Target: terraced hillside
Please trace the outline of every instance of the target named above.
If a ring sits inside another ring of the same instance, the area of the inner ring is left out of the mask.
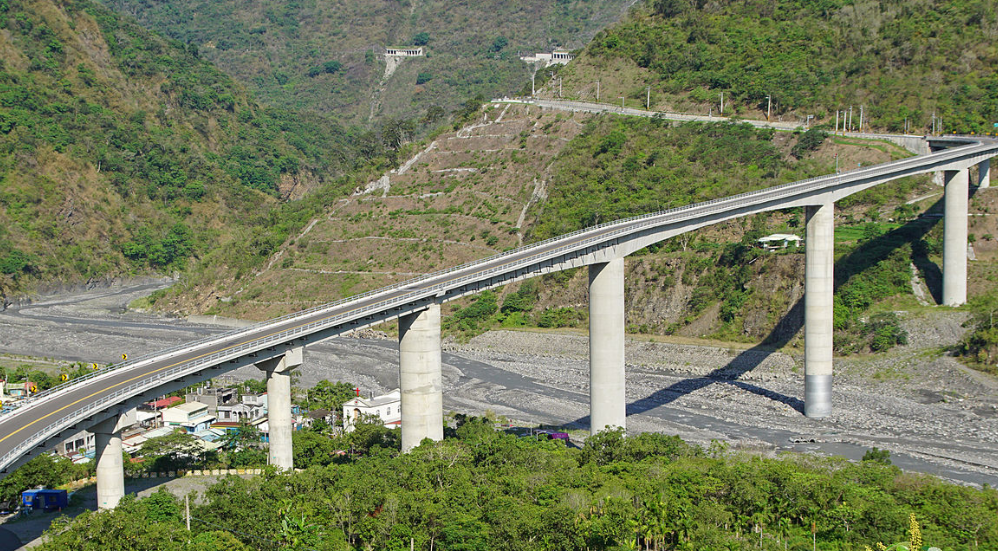
[[[322,218],[315,219],[285,246],[250,283],[240,287],[234,282],[223,291],[198,297],[200,303],[186,306],[237,316],[259,318],[317,304],[492,254],[521,243],[528,207],[546,197],[550,165],[565,143],[583,128],[582,117],[508,105],[487,107],[478,121],[456,132],[442,134],[400,167],[371,182],[359,182],[354,193],[336,200]]]
[[[338,198],[325,214],[312,220],[251,276],[226,279],[218,286],[183,285],[157,305],[162,308],[260,319],[315,305],[495,253],[511,247],[590,224],[598,217],[617,218],[832,171],[836,157],[843,166],[883,162],[909,154],[887,143],[830,137],[805,154],[795,149],[804,135],[752,129],[741,125],[675,125],[661,121],[566,113],[501,103],[484,106],[473,125],[435,137],[398,169],[357,185],[351,194]],[[803,282],[803,256],[798,249],[769,254],[755,245],[756,238],[774,232],[803,234],[801,210],[791,210],[710,227],[664,243],[627,259],[627,319],[630,332],[784,343],[797,335]],[[938,202],[939,192],[927,178],[900,181],[840,202],[838,212],[837,273],[842,351],[868,349],[873,339],[868,317],[884,310],[920,309],[935,302],[941,232],[937,218],[918,216]],[[585,327],[586,272],[570,270],[448,307],[450,331],[467,335],[496,326]],[[980,239],[981,262],[972,269],[972,289],[987,285],[993,237]],[[988,215],[990,192],[981,191],[973,203],[975,212]],[[755,162],[719,164],[716,156],[756,155]],[[981,236],[996,234],[990,216],[975,217]]]

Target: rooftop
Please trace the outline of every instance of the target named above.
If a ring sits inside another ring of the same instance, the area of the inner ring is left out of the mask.
[[[197,411],[206,410],[208,406],[204,404],[197,402],[189,402],[175,406],[170,409],[182,411],[187,413],[191,413]]]
[[[356,397],[344,404],[344,406],[376,407],[400,401],[400,389],[395,389],[384,395],[371,398]]]
[[[799,241],[802,239],[798,236],[793,234],[773,234],[758,239],[758,242],[783,241]]]
[[[154,401],[148,402],[146,404],[154,408],[163,408],[171,406],[176,403],[182,401],[182,398],[175,396],[170,397]]]

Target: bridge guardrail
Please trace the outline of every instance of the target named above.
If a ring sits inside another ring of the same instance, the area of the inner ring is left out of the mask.
[[[870,170],[888,165],[895,167],[906,162],[923,159],[928,156],[923,155],[871,167],[847,170],[838,174],[816,177],[708,201],[595,225],[485,258],[469,262],[450,269],[440,270],[398,283],[262,322],[247,327],[235,329],[219,334],[154,352],[69,381],[35,395],[31,401],[19,407],[15,411],[24,410],[37,399],[49,396],[111,372],[134,367],[152,359],[213,343],[218,343],[244,335],[248,335],[296,318],[306,317],[321,311],[334,308],[380,294],[385,294],[445,275],[497,260],[503,257],[525,252],[531,249],[545,246],[557,241],[589,232],[596,232],[613,225],[628,225],[640,219],[659,217],[719,201],[736,201],[744,198],[827,180],[845,173],[852,173],[863,170]],[[933,154],[934,158],[956,153],[964,148],[952,148]]]
[[[105,375],[183,350],[244,335],[248,335],[293,319],[307,316],[376,295],[385,294],[445,275],[456,273],[506,257],[529,252],[535,249],[587,233],[595,234],[581,241],[571,242],[541,254],[525,255],[511,265],[501,265],[463,275],[429,287],[398,295],[369,306],[367,311],[378,311],[450,288],[457,287],[470,280],[480,281],[479,275],[511,271],[545,258],[556,257],[562,253],[629,233],[636,229],[660,224],[673,215],[683,213],[688,215],[713,213],[723,210],[717,205],[751,199],[755,203],[789,195],[795,192],[813,189],[831,180],[841,183],[842,173],[813,178],[657,212],[600,224],[452,268],[431,273],[396,284],[243,328],[161,351],[121,364],[112,370],[106,370],[74,380],[74,384],[61,385],[35,396],[35,400],[53,395],[99,376]],[[354,311],[334,315],[234,345],[208,355],[177,364],[129,385],[73,411],[32,434],[0,458],[0,468],[5,467],[19,456],[22,450],[42,443],[63,427],[82,420],[90,412],[109,402],[114,402],[126,395],[133,396],[146,388],[154,388],[164,380],[170,380],[208,364],[213,365],[242,356],[246,350],[256,351],[278,342],[285,342],[297,335],[321,329],[349,317]],[[966,148],[998,149],[998,144],[992,142],[988,148],[980,144],[946,150],[932,155],[936,161],[963,155]],[[883,164],[847,171],[852,178],[859,172],[868,172],[872,175],[885,174],[889,167]],[[927,155],[888,163],[894,169],[909,164],[921,164]]]

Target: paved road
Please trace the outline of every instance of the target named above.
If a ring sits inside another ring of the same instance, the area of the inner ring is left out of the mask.
[[[790,131],[803,127],[798,123],[794,123],[778,121],[763,121],[726,117],[652,111],[608,104],[568,100],[543,99],[519,100],[498,99],[493,101],[499,103],[519,103],[535,105],[546,108],[589,113],[607,113],[650,118],[655,117],[667,120],[685,122],[733,122],[746,123],[759,128],[771,128]]]

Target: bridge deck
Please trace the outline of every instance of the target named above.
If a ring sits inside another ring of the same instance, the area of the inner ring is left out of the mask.
[[[77,425],[84,426],[94,415],[113,410],[158,387],[214,366],[265,353],[285,344],[314,342],[352,329],[425,308],[428,302],[450,300],[478,289],[568,266],[564,261],[570,257],[576,264],[593,262],[585,256],[633,236],[664,227],[677,228],[676,233],[697,227],[708,217],[746,215],[748,206],[760,211],[799,205],[834,192],[843,196],[900,176],[941,170],[951,166],[963,167],[998,154],[998,141],[964,138],[968,145],[862,169],[807,180],[596,226],[478,261],[336,302],[140,358],[65,384],[35,396],[26,404],[0,418],[0,476],[61,432]]]

